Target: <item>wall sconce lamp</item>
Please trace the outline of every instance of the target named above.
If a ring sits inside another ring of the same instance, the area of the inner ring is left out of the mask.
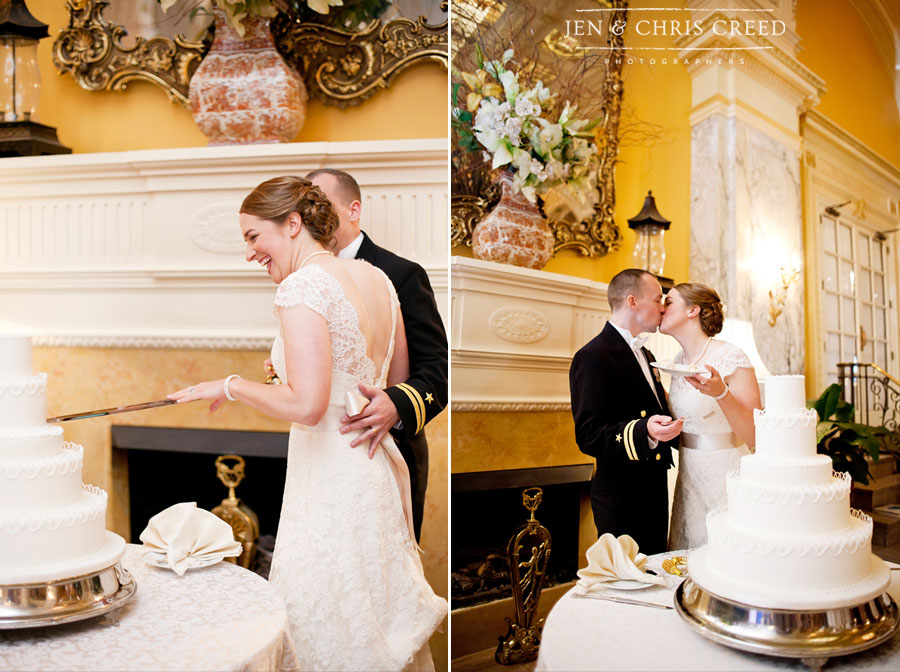
[[[71,153],[71,149],[60,144],[55,129],[35,122],[40,91],[40,77],[37,58],[37,45],[39,40],[49,36],[48,26],[32,16],[25,4],[25,0],[6,0],[0,3],[0,157]]]
[[[671,222],[663,217],[658,211],[652,191],[648,191],[641,211],[636,215],[628,220],[628,226],[636,231],[636,239],[633,254],[633,266],[648,271],[657,276],[661,276],[663,271],[665,258],[664,235],[665,231],[669,229]]]
[[[801,269],[799,255],[793,254],[791,258],[791,267],[787,269],[784,265],[780,267],[780,274],[781,286],[769,291],[770,304],[768,324],[774,328],[778,317],[783,311],[787,296],[787,292],[792,284],[796,283],[800,276]]]

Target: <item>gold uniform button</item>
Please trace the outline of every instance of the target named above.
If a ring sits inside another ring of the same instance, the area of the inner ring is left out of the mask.
[[[643,409],[640,413],[640,415],[642,418],[646,417],[646,411],[644,410]]]
[[[655,458],[657,461],[661,459],[661,455],[658,453],[657,453]]]

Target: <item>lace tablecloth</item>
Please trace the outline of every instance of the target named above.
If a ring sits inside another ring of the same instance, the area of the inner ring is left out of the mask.
[[[137,593],[128,604],[117,611],[119,626],[113,626],[110,618],[102,617],[50,627],[0,631],[0,670],[282,670],[298,668],[289,634],[286,611],[282,600],[265,579],[232,563],[222,562],[210,567],[190,570],[181,578],[169,570],[149,566],[141,559],[143,548],[128,544],[122,563],[138,582]]]
[[[694,632],[675,611],[596,600],[573,598],[574,587],[556,603],[548,615],[543,632],[536,672],[622,670],[680,670],[701,671],[786,670],[809,671],[799,660],[774,658],[735,650],[715,643]],[[900,670],[900,631],[891,640],[865,652],[829,659],[825,669],[829,671],[850,670]],[[670,589],[655,587],[633,592],[618,591],[615,596],[674,605],[674,589],[679,581],[662,572],[660,562],[667,556],[686,553],[679,551],[649,557],[648,567],[673,580]],[[893,571],[889,594],[900,604],[900,571]]]

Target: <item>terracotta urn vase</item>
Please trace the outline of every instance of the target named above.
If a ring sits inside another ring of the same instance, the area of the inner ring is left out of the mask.
[[[536,204],[531,203],[524,195],[514,189],[512,174],[508,171],[502,171],[497,178],[501,191],[501,198],[493,210],[475,226],[472,235],[472,247],[475,256],[480,259],[515,265],[535,269],[542,269],[553,255],[554,235],[547,221]]]
[[[190,80],[189,95],[194,121],[212,145],[289,142],[295,138],[304,123],[307,99],[306,87],[298,74],[277,52],[266,20],[255,16],[244,16],[245,34],[243,38],[228,24],[225,12],[214,7],[215,37],[212,45]]]

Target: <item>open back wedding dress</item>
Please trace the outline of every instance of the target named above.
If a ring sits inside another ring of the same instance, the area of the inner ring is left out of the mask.
[[[716,400],[694,388],[681,376],[673,376],[669,391],[669,404],[673,417],[685,418],[679,446],[678,469],[667,545],[669,550],[683,550],[704,545],[707,540],[706,516],[711,509],[726,503],[726,474],[740,467],[740,457],[749,453],[748,447],[738,440]],[[713,366],[723,379],[734,373],[737,368],[753,368],[749,358],[739,347],[724,341],[712,341],[715,345],[696,365],[704,371],[707,364]],[[683,365],[683,352],[679,352],[674,361]]]
[[[393,287],[385,274],[375,269],[387,285],[382,304],[365,306],[351,281],[347,287],[320,265],[310,265],[286,277],[279,286],[275,297],[276,312],[303,305],[325,318],[331,339],[332,377],[328,411],[316,426],[291,425],[286,483],[270,580],[286,601],[293,641],[303,670],[378,670],[433,669],[427,641],[446,615],[447,603],[434,594],[424,576],[415,540],[411,537],[398,484],[383,445],[370,461],[365,443],[353,449],[349,444],[357,433],[339,434],[340,419],[345,413],[345,392],[356,392],[360,383],[384,388],[394,347],[394,332],[399,304]],[[281,381],[288,382],[282,333],[280,329],[271,352],[271,361]],[[387,319],[377,319],[376,310],[390,311],[390,333],[366,334],[361,327],[388,329]],[[387,352],[379,365],[371,358],[372,343],[387,343]],[[296,389],[303,390],[303,381],[291,381]]]

